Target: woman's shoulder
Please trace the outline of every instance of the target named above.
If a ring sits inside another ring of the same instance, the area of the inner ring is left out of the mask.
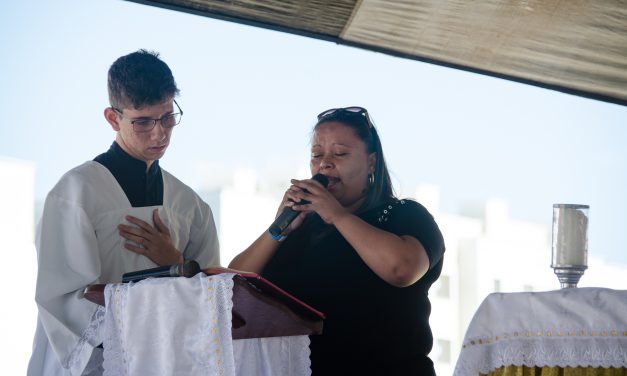
[[[419,240],[425,249],[429,257],[430,265],[436,265],[440,260],[445,248],[443,236],[435,219],[425,206],[412,199],[395,199],[389,201],[378,209],[375,226],[398,235],[407,235],[412,236]]]
[[[395,217],[418,217],[427,216],[432,218],[432,216],[425,207],[415,200],[410,198],[392,198],[379,205],[374,209],[376,221],[380,223],[385,223]]]

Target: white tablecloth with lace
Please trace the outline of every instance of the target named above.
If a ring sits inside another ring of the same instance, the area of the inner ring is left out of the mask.
[[[104,349],[104,375],[254,375],[310,375],[309,336],[298,336],[231,340],[231,322],[233,274],[227,273],[207,277],[202,273],[192,278],[147,279],[138,283],[107,285],[105,290],[106,310],[103,323]]]
[[[573,288],[546,292],[510,293],[492,293],[484,300],[475,314],[467,330],[455,370],[455,376],[486,374],[498,368],[508,366],[547,367],[602,367],[627,368],[627,291],[601,288]]]

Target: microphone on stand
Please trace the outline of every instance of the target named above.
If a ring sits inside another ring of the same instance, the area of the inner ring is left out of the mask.
[[[134,282],[151,277],[157,278],[160,277],[180,277],[182,276],[190,278],[197,274],[201,271],[199,264],[193,260],[188,260],[183,263],[169,266],[164,266],[148,269],[125,273],[122,278],[122,283],[130,282]]]
[[[290,207],[288,207],[277,217],[268,230],[272,236],[276,237],[280,235],[289,225],[300,213],[299,211],[295,211]],[[328,184],[328,177],[319,173],[310,178],[313,180],[316,180],[326,188]],[[306,200],[302,200],[297,204],[309,204],[310,202]]]

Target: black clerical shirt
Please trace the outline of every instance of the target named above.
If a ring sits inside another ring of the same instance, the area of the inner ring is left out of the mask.
[[[110,171],[122,188],[126,195],[132,207],[139,207],[161,205],[163,204],[163,185],[162,172],[156,159],[147,171],[146,169],[146,163],[131,156],[127,153],[114,141],[109,150],[93,159],[103,165]]]

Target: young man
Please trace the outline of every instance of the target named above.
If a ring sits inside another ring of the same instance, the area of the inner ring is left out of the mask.
[[[116,60],[109,69],[108,86],[110,105],[104,111],[105,118],[116,133],[116,138],[108,151],[66,173],[47,196],[42,217],[37,230],[38,271],[36,297],[39,312],[32,357],[29,364],[28,375],[85,375],[102,373],[102,331],[99,327],[105,310],[82,297],[84,288],[89,284],[121,282],[123,273],[195,259],[202,267],[219,264],[219,250],[216,230],[211,210],[194,191],[161,168],[158,161],[164,154],[169,144],[173,127],[179,123],[183,112],[174,99],[179,91],[169,68],[155,53],[139,50]]]

